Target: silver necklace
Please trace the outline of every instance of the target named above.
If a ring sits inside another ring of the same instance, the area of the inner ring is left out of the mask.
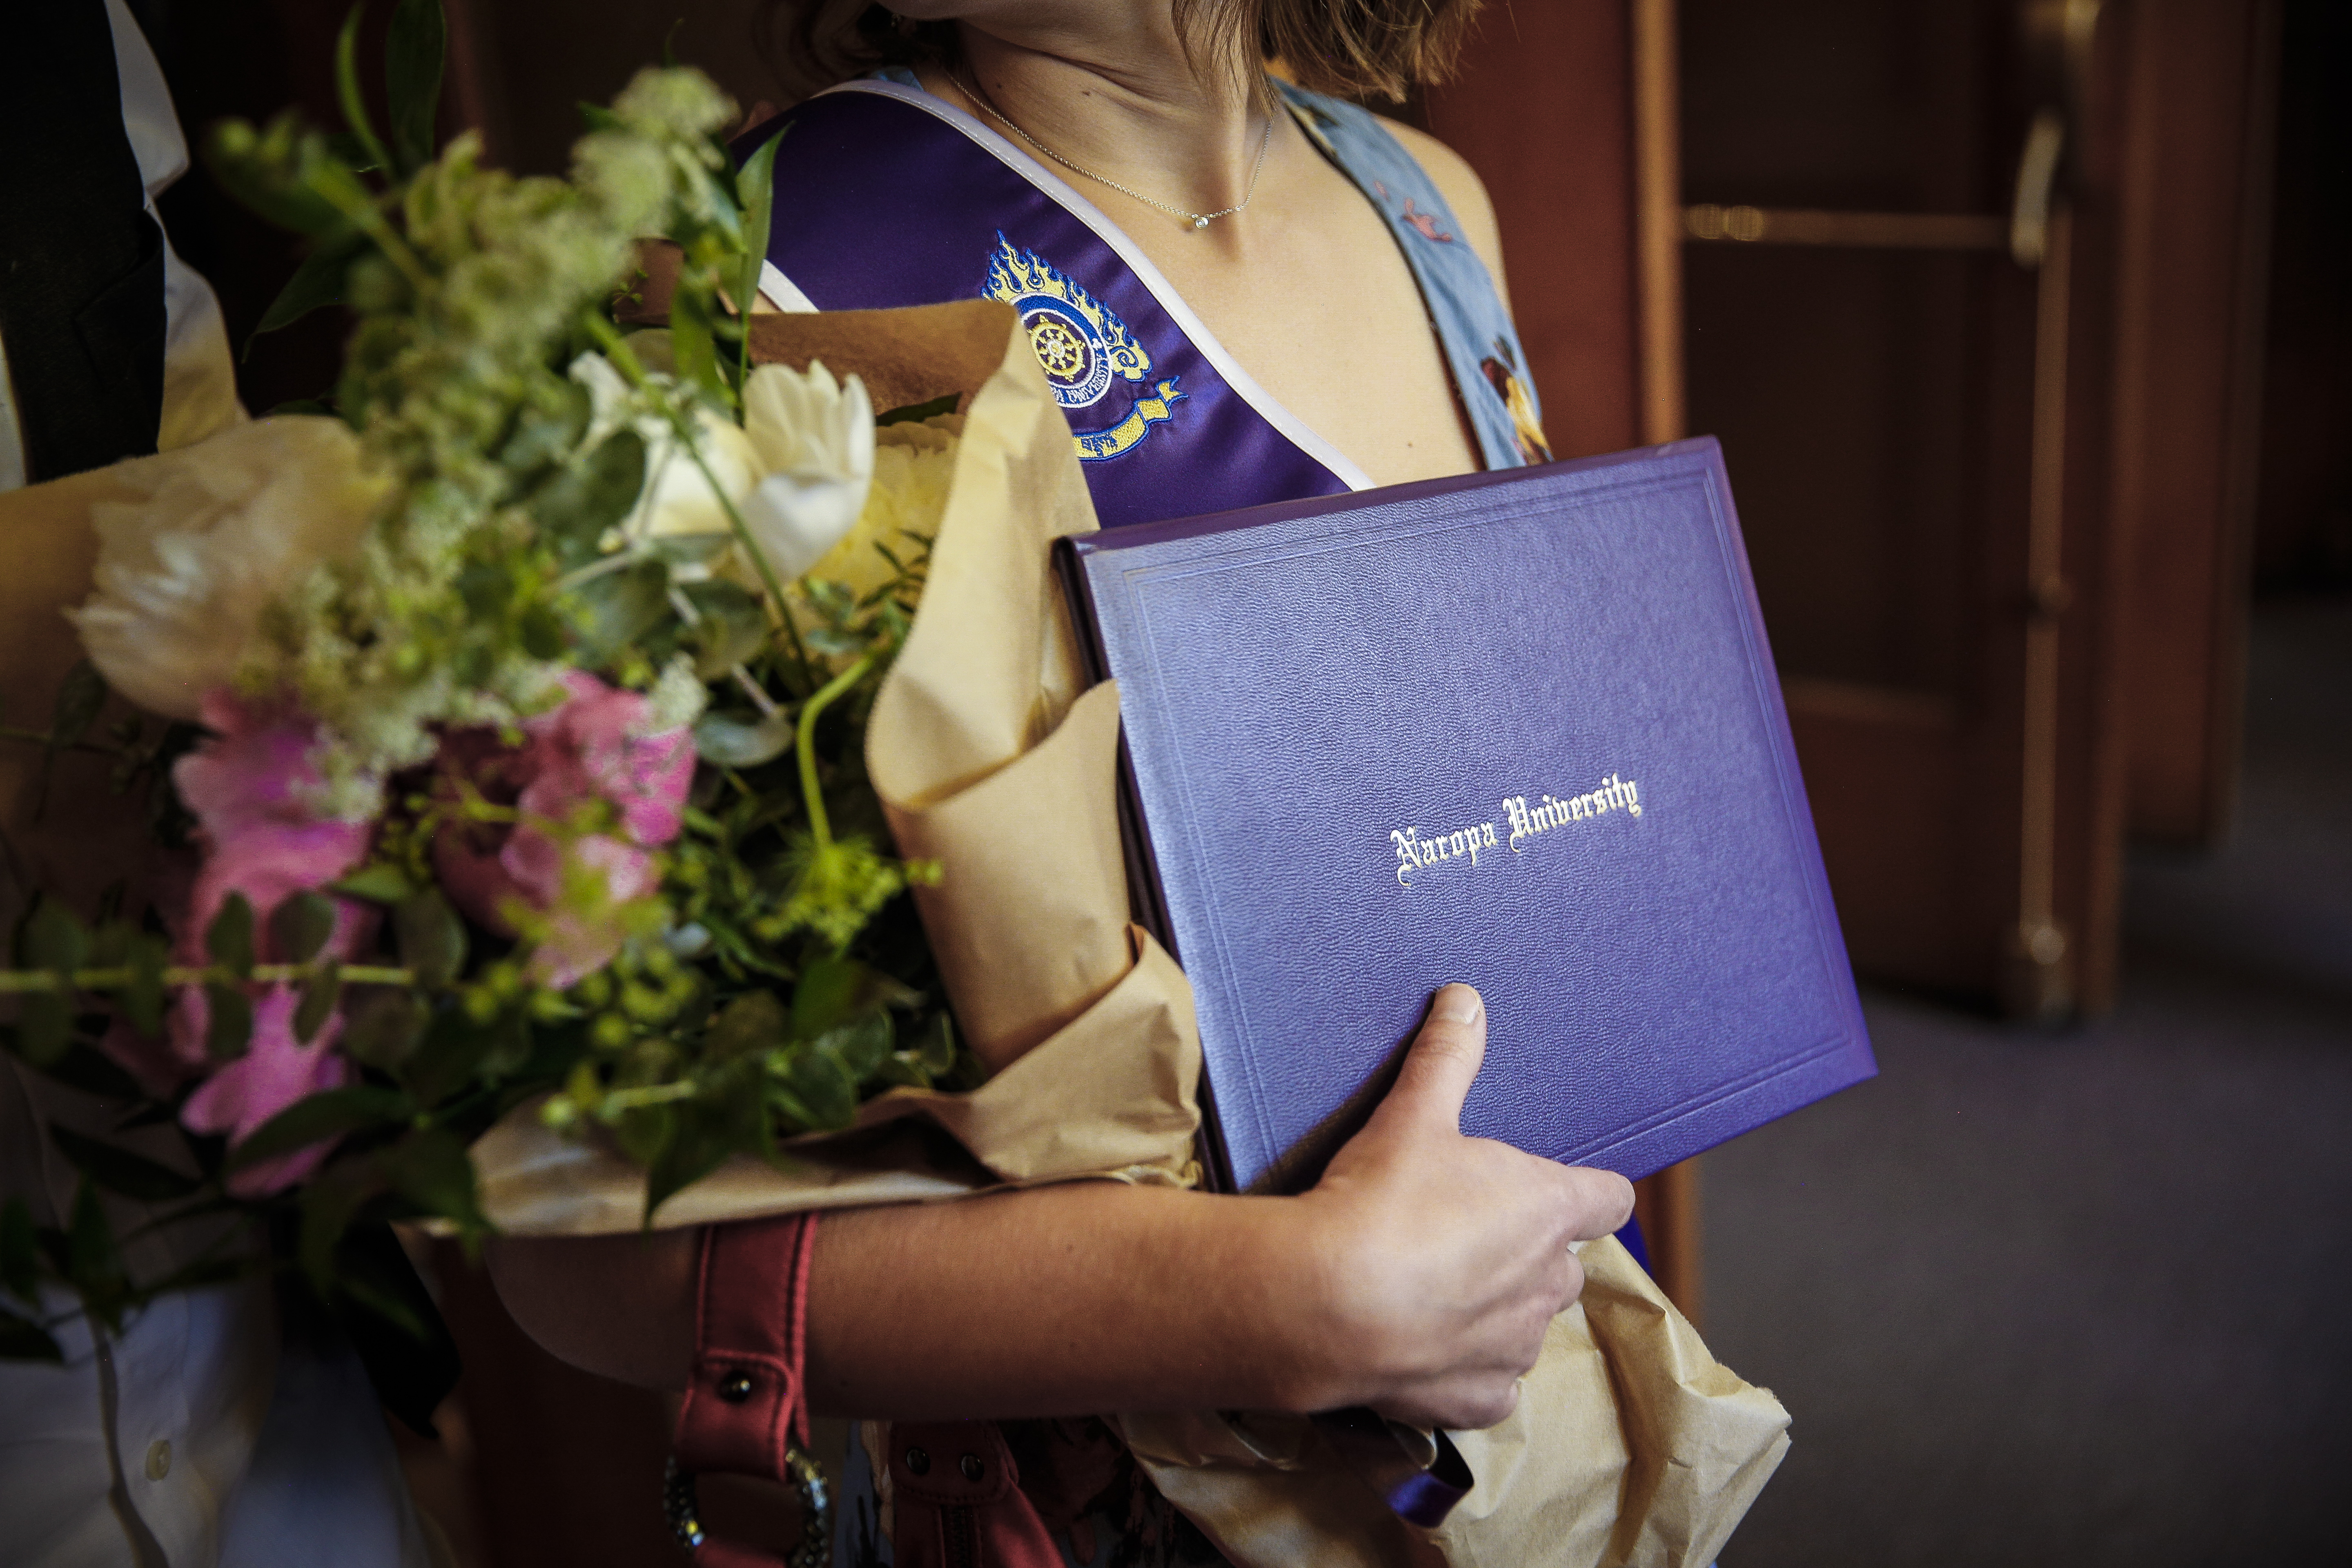
[[[1043,155],[1085,177],[1107,186],[1155,209],[1188,219],[1193,230],[1204,229],[1214,219],[1240,213],[1252,202],[1268,150],[1274,121],[1269,113],[1249,184],[1240,204],[1215,212],[1201,213],[1159,202],[1113,180],[1084,168],[1036,140],[996,109],[975,86],[950,73],[950,78],[970,100]]]

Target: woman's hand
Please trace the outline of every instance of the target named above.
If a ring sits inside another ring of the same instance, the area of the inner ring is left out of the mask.
[[[1483,1061],[1486,1035],[1484,1004],[1474,988],[1455,984],[1439,991],[1395,1084],[1364,1129],[1342,1148],[1316,1188],[1297,1200],[1307,1244],[1321,1266],[1320,1291],[1336,1375],[1366,1379],[1348,1398],[1416,1425],[1475,1430],[1500,1422],[1517,1403],[1517,1380],[1534,1364],[1549,1321],[1578,1297],[1584,1277],[1568,1244],[1615,1232],[1633,1212],[1633,1186],[1614,1173],[1565,1166],[1458,1131],[1460,1110]]]

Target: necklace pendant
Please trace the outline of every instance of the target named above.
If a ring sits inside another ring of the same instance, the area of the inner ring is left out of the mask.
[[[1200,230],[1207,227],[1211,220],[1207,216],[1195,216],[1192,219],[1191,226],[1195,230]]]

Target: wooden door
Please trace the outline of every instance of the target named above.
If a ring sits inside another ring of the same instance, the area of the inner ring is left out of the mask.
[[[1834,889],[1858,970],[1939,991],[1996,997],[2011,1015],[2048,1019],[2105,1007],[2113,993],[2126,758],[2122,647],[2127,557],[2113,501],[2112,431],[2123,154],[2131,129],[2120,61],[2131,16],[2094,0],[1959,0],[1930,6],[1876,0],[1805,0],[1763,8],[1730,0],[1685,0],[1680,14],[1690,420],[1723,438]]]

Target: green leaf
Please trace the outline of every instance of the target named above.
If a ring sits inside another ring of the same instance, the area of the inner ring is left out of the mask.
[[[498,458],[499,465],[519,475],[533,475],[565,458],[580,441],[593,414],[593,401],[585,386],[568,379],[551,386],[551,405],[528,405],[518,415],[514,427],[499,449]]]
[[[500,1015],[487,1023],[478,1022],[462,1007],[442,1007],[432,1018],[419,1047],[404,1070],[404,1078],[420,1105],[429,1107],[469,1086],[479,1076],[501,1076],[529,1057],[528,1021],[519,1010]]]
[[[413,1056],[426,1022],[425,1010],[417,997],[409,991],[371,988],[347,1016],[338,1045],[341,1051],[362,1064],[385,1071],[396,1071]]]
[[[414,1133],[384,1153],[383,1164],[394,1190],[424,1213],[455,1222],[464,1234],[477,1234],[487,1230],[489,1224],[480,1209],[475,1171],[464,1142],[447,1129],[433,1128]]]
[[[206,1043],[207,1053],[215,1063],[225,1063],[243,1058],[249,1047],[254,1020],[251,999],[240,986],[214,984],[205,986],[209,1015]]]
[[[784,1005],[772,992],[762,989],[748,992],[732,1001],[712,1019],[702,1038],[702,1052],[707,1058],[718,1063],[781,1045],[790,1037]]]
[[[925,402],[899,406],[877,416],[876,421],[877,427],[906,422],[919,422],[933,417],[955,414],[961,399],[961,394],[950,393]]]
[[[248,121],[233,119],[215,123],[205,141],[206,165],[234,197],[272,224],[316,238],[342,235],[350,227],[346,215],[315,187],[323,180],[341,184],[334,172],[356,184],[348,168],[333,159],[322,137],[302,129],[291,110],[259,132]]]
[[[308,1045],[332,1015],[341,997],[342,983],[340,962],[330,960],[324,967],[311,974],[302,984],[300,998],[293,1021],[294,1033],[299,1043]]]
[[[117,1063],[88,1044],[76,1041],[45,1069],[51,1079],[100,1099],[110,1100],[137,1100],[142,1097],[136,1080]]]
[[[737,768],[756,767],[787,752],[795,742],[794,716],[791,710],[780,709],[774,713],[749,722],[708,711],[693,725],[693,735],[698,757],[719,766]]]
[[[441,0],[400,0],[389,26],[386,68],[389,129],[398,173],[404,177],[432,161],[436,142],[436,121],[446,59],[446,28]]]
[[[37,1322],[0,1308],[0,1361],[37,1362],[62,1363],[65,1358],[62,1349],[52,1336]]]
[[[893,1005],[906,1005],[919,1000],[918,994],[883,973],[851,958],[829,957],[809,963],[794,991],[793,1008],[793,1033],[800,1039],[813,1039],[849,1023],[866,1012]]]
[[[371,1128],[399,1123],[414,1114],[415,1106],[407,1095],[396,1089],[365,1085],[357,1085],[309,1096],[276,1114],[231,1150],[223,1168],[228,1173]]]
[[[131,971],[131,982],[117,994],[117,1001],[126,1019],[143,1038],[155,1039],[163,1033],[165,999],[164,971],[171,958],[169,944],[162,938],[141,931],[127,942],[122,963]]]
[[[429,888],[408,896],[394,906],[393,921],[396,942],[404,964],[413,973],[419,986],[437,989],[451,984],[464,967],[468,944],[464,925],[439,889]]]
[[[358,38],[365,7],[365,0],[355,0],[338,36],[335,60],[335,77],[339,100],[350,131],[366,151],[368,160],[375,168],[390,170],[393,162],[371,123],[358,71],[357,61]]]
[[[772,626],[760,600],[737,584],[716,580],[690,584],[680,590],[699,616],[688,634],[696,649],[695,671],[699,679],[713,680],[754,657],[768,644]]]
[[[669,323],[671,346],[677,379],[686,385],[698,388],[722,406],[735,399],[734,390],[719,370],[715,306],[703,287],[694,287],[698,279],[690,270],[682,274],[673,300]],[[691,466],[692,458],[681,451],[676,460]]]
[[[394,904],[406,898],[415,889],[404,873],[398,866],[389,862],[375,862],[331,885],[331,890],[345,896],[384,904]]]
[[[85,1178],[108,1191],[142,1202],[163,1202],[188,1196],[199,1190],[201,1182],[137,1153],[87,1137],[52,1121],[49,1131],[56,1146]]]
[[[39,1252],[29,1208],[24,1197],[12,1194],[0,1203],[0,1287],[27,1305],[37,1307],[39,1303],[38,1277]]]
[[[942,1013],[937,1016],[931,1027],[924,1031],[916,1048],[916,1065],[928,1078],[938,1079],[947,1075],[955,1066],[957,1054],[953,1023],[948,1014]]]
[[[110,1329],[119,1329],[121,1310],[127,1287],[118,1247],[95,1185],[86,1177],[79,1184],[66,1237],[63,1274],[89,1308]]]
[[[367,1205],[386,1191],[386,1178],[373,1161],[352,1161],[328,1167],[300,1189],[300,1216],[296,1257],[314,1292],[322,1300],[331,1300],[337,1283],[337,1253],[340,1243]]]
[[[295,964],[308,963],[320,952],[336,930],[338,912],[332,900],[307,890],[284,899],[273,912],[269,923],[272,944],[279,961]]]
[[[833,1056],[852,1083],[862,1083],[874,1075],[889,1057],[895,1044],[892,1024],[887,1012],[878,1008],[841,1027],[826,1033],[814,1043],[817,1048]]]
[[[93,664],[85,659],[76,664],[64,678],[54,701],[49,742],[52,748],[61,748],[81,742],[98,718],[110,696],[110,689]]]
[[[736,194],[744,212],[741,266],[735,282],[733,302],[744,326],[740,338],[738,384],[748,378],[751,349],[750,321],[759,290],[772,226],[773,171],[778,147],[789,125],[767,140],[740,168],[736,176]]]
[[[317,249],[301,263],[248,335],[239,359],[249,360],[255,340],[263,334],[284,329],[320,309],[342,303],[345,296],[345,279],[352,260],[365,246],[356,235]],[[324,411],[313,399],[312,405],[299,412]]]
[[[527,506],[536,526],[574,562],[593,559],[604,531],[627,519],[645,488],[647,452],[643,436],[626,427],[608,437],[581,460],[558,471],[531,495]]]
[[[740,1137],[751,1130],[735,1126],[725,1106],[713,1109],[696,1104],[684,1109],[677,1131],[647,1170],[644,1220],[649,1226],[654,1215],[667,1198],[716,1169],[741,1147]]]
[[[23,994],[18,1002],[15,1047],[33,1066],[46,1069],[64,1056],[73,1037],[73,1015],[70,976],[86,963],[89,937],[79,921],[56,900],[42,898],[23,924],[17,944],[20,968],[48,971],[58,977],[60,990]]]
[[[856,1083],[846,1072],[840,1058],[827,1050],[812,1047],[795,1053],[785,1073],[785,1083],[810,1114],[810,1130],[834,1131],[849,1126],[856,1110]]]
[[[215,963],[242,979],[249,974],[255,961],[255,920],[253,908],[241,890],[231,892],[205,931],[205,947]]]
[[[580,637],[580,661],[585,667],[600,667],[624,651],[674,613],[667,597],[668,571],[658,563],[647,562],[594,578],[572,593],[572,599],[584,613]]]

